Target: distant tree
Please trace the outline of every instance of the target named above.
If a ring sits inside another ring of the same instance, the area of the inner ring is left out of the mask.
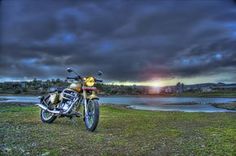
[[[176,93],[182,93],[184,90],[184,84],[179,82],[176,84]]]
[[[27,88],[23,88],[22,90],[23,92],[27,92]]]
[[[22,91],[19,89],[17,89],[13,92],[16,94],[20,94]]]
[[[181,92],[184,92],[184,83],[182,83],[181,86]]]
[[[56,83],[60,83],[61,81],[58,77],[56,80]]]
[[[33,82],[37,82],[37,78],[33,78]]]

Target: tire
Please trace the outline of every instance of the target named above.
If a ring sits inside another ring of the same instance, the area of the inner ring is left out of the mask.
[[[91,132],[93,132],[96,128],[98,124],[99,120],[99,104],[97,100],[88,100],[87,106],[88,112],[89,115],[85,115],[84,121],[85,123],[86,129]]]
[[[46,111],[42,109],[41,108],[40,115],[41,121],[44,123],[53,123],[53,122],[57,117],[51,113]],[[50,99],[49,101],[50,95],[47,95],[42,102],[41,100],[41,104],[42,103],[48,107],[50,104]],[[48,113],[49,115],[49,117],[46,117],[45,114]]]
[[[53,123],[53,122],[57,117],[51,113],[48,112],[42,109],[41,109],[40,113],[41,121],[44,123]],[[46,118],[46,113],[51,114],[47,117]]]

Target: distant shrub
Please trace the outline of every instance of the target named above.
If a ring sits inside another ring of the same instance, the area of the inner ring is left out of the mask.
[[[20,94],[21,92],[21,90],[19,89],[17,89],[13,92],[16,94]]]

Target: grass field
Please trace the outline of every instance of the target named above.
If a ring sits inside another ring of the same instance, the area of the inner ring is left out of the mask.
[[[98,128],[94,133],[87,132],[81,119],[71,121],[67,118],[59,118],[52,124],[44,124],[40,121],[38,108],[34,106],[21,106],[0,104],[0,155],[90,155],[207,155],[223,155],[236,155],[236,113],[196,113],[145,111],[132,110],[120,107],[110,106],[101,106],[100,121]]]

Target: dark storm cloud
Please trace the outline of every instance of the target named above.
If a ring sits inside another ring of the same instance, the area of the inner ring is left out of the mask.
[[[67,66],[76,68],[83,73],[92,73],[98,70],[103,70],[106,78],[110,80],[131,81],[141,81],[156,77],[159,78],[190,77],[198,75],[211,75],[228,72],[234,77],[236,64],[236,5],[231,1],[148,1],[101,1],[97,2],[75,1],[18,1],[14,0],[10,1],[1,1],[1,39],[0,78],[9,77],[13,78],[34,77],[46,78],[59,76],[60,77],[66,76],[64,70]]]

